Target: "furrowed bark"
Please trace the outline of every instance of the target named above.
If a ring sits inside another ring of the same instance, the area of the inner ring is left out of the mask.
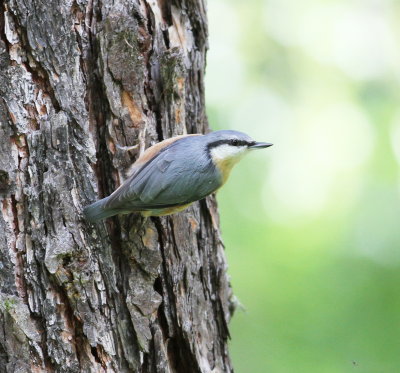
[[[231,314],[231,291],[226,272],[226,262],[218,228],[219,223],[215,199],[210,197],[171,217],[153,218],[145,221],[137,214],[115,217],[95,225],[84,221],[81,210],[84,206],[111,193],[127,175],[140,150],[168,137],[185,133],[205,133],[208,129],[204,106],[203,80],[207,45],[207,23],[204,1],[106,0],[43,1],[5,0],[0,11],[0,372],[232,372],[227,349],[228,324]]]

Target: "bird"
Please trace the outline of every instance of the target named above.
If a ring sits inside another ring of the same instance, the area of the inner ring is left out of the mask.
[[[95,222],[119,214],[126,214],[139,211],[144,217],[169,215],[183,210],[194,202],[202,199],[219,189],[227,180],[233,166],[245,155],[252,150],[267,148],[274,144],[256,141],[246,134],[235,130],[220,130],[204,134],[193,134],[176,136],[158,143],[148,148],[131,167],[131,175],[110,195],[84,208],[83,215],[89,222]]]

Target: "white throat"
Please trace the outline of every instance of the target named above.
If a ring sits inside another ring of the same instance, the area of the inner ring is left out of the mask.
[[[217,168],[221,174],[222,178],[222,182],[225,183],[233,166],[246,154],[248,150],[247,146],[234,146],[227,144],[222,144],[211,149],[210,154],[214,164]]]
[[[232,165],[236,163],[246,154],[247,150],[247,146],[234,146],[227,144],[222,144],[211,149],[210,154],[215,164],[226,163],[224,162],[232,163]]]

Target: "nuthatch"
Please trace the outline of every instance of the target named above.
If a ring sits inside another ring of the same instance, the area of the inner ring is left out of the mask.
[[[130,177],[116,190],[109,196],[98,201],[86,207],[84,213],[86,219],[92,222],[118,214],[124,214],[132,212],[140,212],[144,217],[168,215],[183,210],[192,203],[205,197],[220,188],[226,181],[232,168],[249,150],[265,148],[273,144],[257,142],[244,133],[231,130],[222,130],[203,135],[189,135],[177,136],[163,141],[148,148],[138,160],[133,164]]]

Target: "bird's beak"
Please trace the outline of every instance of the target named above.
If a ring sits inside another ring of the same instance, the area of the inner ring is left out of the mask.
[[[269,147],[273,145],[272,143],[256,142],[253,144],[248,146],[249,149],[260,149]]]

